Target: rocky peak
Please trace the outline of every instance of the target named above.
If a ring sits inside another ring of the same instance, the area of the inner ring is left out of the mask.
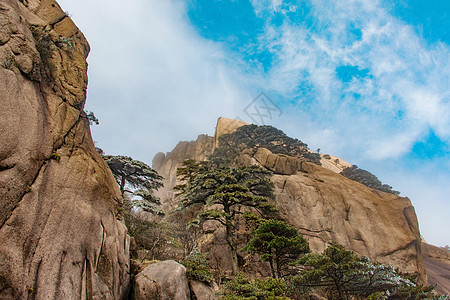
[[[0,299],[85,299],[89,298],[120,299],[127,293],[129,282],[129,260],[128,249],[129,241],[125,227],[117,218],[116,208],[122,201],[117,185],[108,167],[96,151],[90,134],[89,123],[83,110],[86,95],[87,79],[87,65],[86,58],[89,52],[89,45],[81,32],[54,0],[2,0],[0,4],[0,227]]]
[[[233,133],[238,128],[246,125],[250,125],[251,124],[240,120],[232,119],[228,119],[223,117],[219,117],[216,127],[214,137],[214,147],[217,148],[219,143],[219,139],[221,135]]]
[[[196,141],[183,141],[178,143],[174,149],[166,154],[161,152],[156,154],[152,161],[152,167],[164,178],[163,181],[164,186],[155,192],[155,195],[161,199],[163,211],[169,211],[177,206],[177,201],[174,197],[174,192],[173,190],[174,186],[178,184],[176,176],[176,171],[183,161],[189,159],[193,159],[199,161],[207,160],[209,156],[213,153],[214,145],[214,138],[207,135],[199,135]]]

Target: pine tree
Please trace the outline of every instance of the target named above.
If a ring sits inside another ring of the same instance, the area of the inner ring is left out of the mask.
[[[139,199],[134,200],[131,206],[137,206],[148,212],[161,214],[163,212],[156,207],[161,204],[159,198],[154,195],[153,191],[162,186],[161,182],[162,178],[156,171],[144,163],[127,156],[120,156],[104,155],[103,157],[110,168],[119,186],[123,198],[126,192],[138,197]],[[127,185],[134,190],[127,190]]]
[[[290,262],[293,262],[298,259],[300,255],[310,252],[309,245],[306,239],[299,233],[297,229],[291,226],[284,221],[273,219],[262,220],[257,228],[253,232],[253,236],[245,248],[248,251],[253,251],[260,254],[263,261],[269,261],[273,277],[277,278],[281,278],[283,274],[283,270],[287,267]]]
[[[198,224],[208,220],[215,220],[225,227],[226,231],[226,240],[230,249],[233,273],[237,275],[238,269],[237,249],[234,239],[234,232],[236,228],[238,217],[242,212],[242,208],[252,208],[262,215],[268,215],[276,213],[276,209],[268,201],[274,198],[273,191],[274,187],[273,183],[269,180],[270,172],[259,167],[255,166],[247,167],[231,168],[225,167],[205,170],[197,175],[185,189],[181,203],[180,204],[182,209],[196,204],[200,204],[209,209],[200,213],[193,223]]]

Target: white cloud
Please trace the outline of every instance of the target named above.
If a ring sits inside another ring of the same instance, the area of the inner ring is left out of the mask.
[[[351,155],[371,156],[380,159],[399,156],[409,151],[414,141],[431,128],[443,138],[448,138],[450,130],[450,100],[448,86],[450,82],[450,58],[448,46],[441,44],[430,45],[421,39],[410,26],[389,15],[378,1],[352,1],[312,1],[316,22],[315,26],[322,30],[317,31],[298,24],[286,23],[280,28],[281,32],[280,36],[268,35],[271,39],[266,41],[268,47],[272,49],[280,48],[278,60],[270,74],[272,89],[294,98],[300,98],[304,105],[304,91],[297,88],[306,82],[312,87],[312,103],[308,106],[301,106],[313,115],[322,113],[321,117],[312,120],[319,127],[329,127],[346,141],[335,151],[344,152],[348,149],[353,149]],[[369,77],[361,80],[356,79],[344,86],[336,75],[336,68],[346,64],[369,70]],[[360,40],[348,40],[348,29],[351,25],[361,30],[362,36]],[[352,145],[347,144],[349,134],[356,136]],[[254,1],[256,7],[261,11],[264,1]],[[342,94],[360,94],[357,99]],[[395,147],[385,147],[395,140]],[[360,143],[369,137],[372,142]],[[397,111],[401,111],[402,117],[395,116]],[[269,27],[269,33],[275,30]]]
[[[75,21],[90,42],[92,50],[88,60],[90,64],[87,109],[94,111],[100,120],[100,126],[93,128],[94,138],[105,151],[116,154],[127,154],[148,162],[157,151],[170,151],[180,139],[195,139],[198,134],[205,132],[205,128],[209,128],[209,133],[213,132],[216,120],[220,116],[235,117],[242,107],[239,103],[253,98],[253,91],[249,91],[252,84],[245,74],[238,68],[239,62],[228,53],[224,52],[221,45],[204,39],[197,34],[187,19],[183,1],[136,0],[127,2],[119,1],[94,1],[86,0],[74,1],[60,0],[62,8],[70,11]]]

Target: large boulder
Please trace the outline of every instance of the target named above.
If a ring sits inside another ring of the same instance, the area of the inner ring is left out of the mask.
[[[129,290],[129,240],[125,226],[118,220],[116,208],[122,203],[120,192],[109,169],[94,147],[89,128],[89,123],[83,109],[86,96],[87,78],[87,67],[86,58],[89,52],[89,45],[81,32],[54,0],[2,0],[0,4],[0,243],[0,299],[121,299]]]
[[[330,242],[337,242],[347,248],[381,263],[390,264],[404,271],[417,273],[422,282],[427,282],[426,273],[422,257],[420,232],[414,208],[409,199],[372,189],[320,166],[307,162],[302,162],[301,171],[291,175],[282,175],[288,172],[276,172],[271,180],[275,183],[276,204],[283,218],[299,229],[302,234],[308,238],[312,252],[322,252]]]
[[[155,300],[190,300],[190,292],[185,267],[178,263],[172,260],[167,261],[163,261],[150,264],[135,276],[134,287],[134,300],[141,300],[152,299]]]
[[[212,288],[206,284],[202,282],[194,280],[193,280],[189,282],[189,283],[192,296],[192,299],[201,300],[214,300],[218,299],[218,297]]]

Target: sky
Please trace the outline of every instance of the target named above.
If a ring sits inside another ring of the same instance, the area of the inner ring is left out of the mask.
[[[305,142],[314,150],[335,155],[373,173],[411,199],[419,219],[422,235],[427,242],[440,246],[450,244],[450,3],[446,0],[295,0],[95,0],[59,0],[61,7],[68,12],[90,43],[88,96],[86,110],[94,112],[101,124],[92,128],[93,138],[106,153],[128,155],[150,164],[156,152],[169,152],[180,140],[195,140],[198,134],[213,134],[218,117],[237,118],[251,123],[272,125]]]

